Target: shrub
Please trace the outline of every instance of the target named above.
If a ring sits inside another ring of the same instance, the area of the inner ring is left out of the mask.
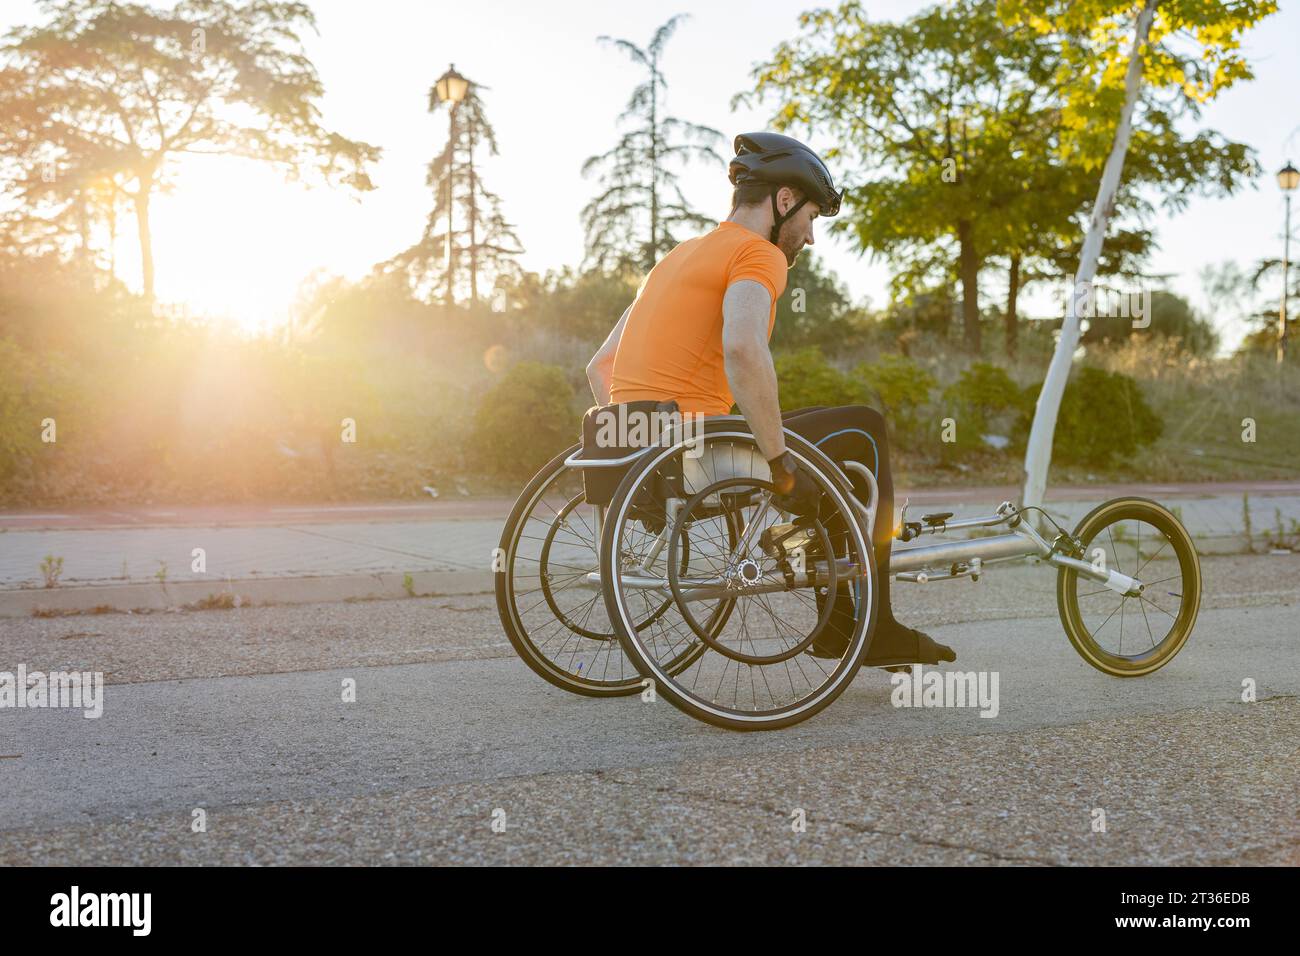
[[[1176,341],[1179,349],[1196,356],[1212,356],[1219,345],[1218,334],[1211,323],[1200,317],[1187,301],[1175,294],[1160,289],[1150,293],[1149,302],[1150,312],[1145,317],[1146,329],[1135,328],[1138,316],[1123,314],[1095,314],[1088,319],[1088,327],[1081,337],[1083,345],[1108,342],[1118,345],[1133,339],[1157,340],[1162,339]],[[1105,301],[1106,293],[1099,290],[1097,311],[1112,304]],[[1129,302],[1121,301],[1115,311],[1129,312]]]
[[[942,417],[953,417],[956,422],[956,441],[952,443],[941,443],[941,452],[950,457],[954,451],[965,451],[988,447],[983,441],[983,436],[992,428],[1005,425],[1009,431],[1023,413],[1026,396],[1002,367],[977,361],[943,392]]]
[[[918,412],[929,400],[930,393],[937,383],[933,375],[910,358],[895,354],[883,354],[875,362],[859,364],[853,374],[878,396],[889,418],[898,430],[905,433],[914,431],[917,425]]]
[[[68,403],[54,400],[59,388],[68,384],[71,377],[60,369],[60,357],[56,355],[39,355],[6,338],[0,338],[0,484],[19,474],[30,476],[38,471],[41,464],[51,458],[50,446],[42,442],[43,420],[47,417],[56,418],[56,437],[67,447],[69,415],[62,414]]]
[[[774,360],[778,381],[780,403],[784,412],[812,406],[835,406],[866,403],[869,393],[864,384],[829,364],[817,347],[809,346],[796,351],[779,354]]]
[[[1163,432],[1163,422],[1147,403],[1136,381],[1129,376],[1086,365],[1073,374],[1064,392],[1057,420],[1053,445],[1053,458],[1062,462],[1103,468],[1117,457],[1131,456],[1140,446],[1154,443]],[[1036,385],[1024,390],[1027,405],[1018,428],[1022,436],[1027,436],[1040,386]]]
[[[538,471],[550,458],[577,440],[579,421],[574,408],[575,396],[564,371],[558,367],[530,361],[521,361],[510,368],[484,395],[475,414],[468,459],[489,473],[504,478],[525,481]]]
[[[45,588],[52,588],[57,586],[63,570],[63,558],[47,554],[39,565],[45,584]]]

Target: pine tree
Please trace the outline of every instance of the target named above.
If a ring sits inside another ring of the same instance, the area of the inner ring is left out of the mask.
[[[488,155],[498,155],[498,141],[479,94],[484,88],[471,82],[463,100],[453,108],[450,136],[442,152],[430,162],[426,179],[436,198],[420,241],[380,267],[381,271],[404,273],[411,291],[423,299],[441,292],[444,301],[452,305],[458,296],[477,306],[481,290],[495,288],[504,280],[515,281],[522,274],[516,259],[523,251],[512,224],[503,217],[500,197],[486,188],[480,175],[479,158],[485,148]],[[429,96],[429,112],[435,112],[444,105],[431,88]]]
[[[635,88],[620,121],[633,121],[639,124],[623,135],[616,146],[604,154],[590,157],[582,167],[584,177],[598,171],[604,190],[585,207],[582,214],[586,235],[586,265],[609,271],[647,271],[677,243],[674,233],[683,227],[704,228],[713,220],[690,209],[667,163],[698,159],[724,165],[716,149],[723,141],[722,134],[713,129],[663,115],[667,84],[659,65],[665,45],[685,15],[677,15],[658,28],[646,50],[627,40],[600,36],[601,43],[612,43],[645,69],[648,78]]]

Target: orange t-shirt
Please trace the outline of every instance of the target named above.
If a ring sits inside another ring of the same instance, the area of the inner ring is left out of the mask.
[[[775,322],[776,302],[786,287],[788,267],[784,253],[764,237],[736,223],[724,222],[708,234],[679,244],[650,271],[632,307],[618,345],[611,378],[611,401],[616,402],[677,399],[681,411],[714,415],[729,413],[734,400],[726,378],[723,353],[723,299],[729,285],[740,280],[755,280],[767,289],[773,301],[768,328],[769,339]]]

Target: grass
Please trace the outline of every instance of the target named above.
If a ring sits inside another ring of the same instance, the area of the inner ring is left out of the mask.
[[[1108,367],[1136,378],[1165,425],[1165,435],[1137,456],[1132,469],[1151,476],[1150,480],[1241,480],[1294,479],[1300,467],[1300,430],[1293,425],[1300,412],[1300,370],[1291,365],[1280,373],[1272,359],[1257,355],[1214,361],[1186,358],[1164,344],[1130,345],[1106,356]]]
[[[182,605],[184,610],[199,611],[234,609],[251,603],[248,599],[230,592],[221,592],[207,595],[197,601]]]
[[[1282,550],[1293,551],[1300,550],[1300,520],[1293,518],[1289,519],[1285,528],[1280,509],[1274,508],[1275,524],[1273,531],[1266,536],[1266,547],[1270,550]]]
[[[45,588],[53,588],[57,586],[63,570],[63,558],[47,554],[40,563],[39,568],[42,574]]]

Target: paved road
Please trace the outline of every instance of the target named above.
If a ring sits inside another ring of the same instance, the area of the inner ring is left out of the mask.
[[[990,720],[971,710],[894,708],[887,674],[869,670],[823,715],[788,731],[744,736],[699,725],[664,702],[579,700],[541,682],[512,656],[487,596],[5,622],[0,669],[75,667],[109,670],[103,717],[90,721],[73,711],[0,709],[0,863],[824,862],[919,863],[1300,863],[1300,652],[1297,556],[1205,560],[1207,592],[1196,634],[1177,660],[1151,677],[1123,682],[1095,673],[1076,657],[1047,608],[1051,574],[1009,570],[997,587],[953,585],[902,590],[897,613],[958,648],[960,667],[1000,674],[999,714]],[[1245,678],[1256,681],[1257,703],[1240,701]],[[205,809],[207,833],[192,833],[193,810]],[[341,701],[344,679],[356,680],[357,702]],[[805,833],[790,829],[797,809],[807,818]],[[1106,832],[1093,832],[1097,810],[1105,811]]]

